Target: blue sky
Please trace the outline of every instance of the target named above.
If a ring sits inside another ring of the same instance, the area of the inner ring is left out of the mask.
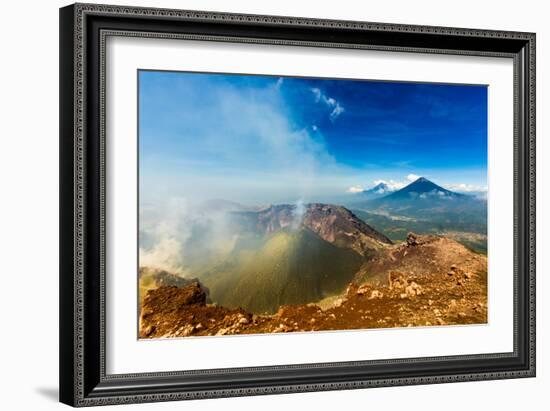
[[[296,201],[317,201],[372,186],[379,180],[401,186],[419,176],[424,176],[444,186],[461,191],[478,191],[487,187],[487,90],[486,86],[429,84],[354,80],[338,80],[265,76],[139,71],[140,195],[146,200],[159,197],[220,198],[250,204]]]

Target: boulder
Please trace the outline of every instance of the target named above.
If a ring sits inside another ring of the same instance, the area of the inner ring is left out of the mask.
[[[202,305],[206,303],[206,299],[207,295],[206,292],[198,282],[195,282],[183,288],[180,288],[178,294],[177,293],[178,302],[183,305],[196,304],[200,304]]]
[[[396,271],[390,271],[388,274],[388,283],[390,290],[393,289],[398,289],[406,287],[408,284],[408,282],[405,276],[405,275],[400,272]]]
[[[417,246],[418,244],[417,236],[414,233],[410,232],[408,232],[406,240],[408,248],[409,247],[413,246]]]
[[[370,300],[375,299],[382,299],[384,295],[381,291],[377,290],[373,290],[369,298]]]

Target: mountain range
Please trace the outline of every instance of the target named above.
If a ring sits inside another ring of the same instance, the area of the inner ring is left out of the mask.
[[[352,201],[356,202],[361,201],[383,198],[394,199],[411,199],[416,198],[425,199],[436,195],[442,198],[458,198],[485,197],[484,193],[476,192],[471,195],[452,191],[444,188],[436,184],[424,177],[420,177],[401,189],[397,189],[393,186],[391,186],[384,182],[379,182],[372,188],[355,193]]]
[[[410,184],[379,199],[380,202],[388,202],[416,200],[426,200],[430,201],[439,200],[462,199],[470,199],[470,197],[464,194],[457,193],[446,189],[438,185],[423,177],[420,177]]]
[[[383,196],[371,199],[359,200],[353,203],[353,208],[364,211],[387,215],[426,220],[435,223],[472,222],[486,227],[487,211],[486,200],[470,195],[455,192],[444,188],[421,176],[409,185]]]
[[[408,185],[391,193],[373,198],[362,198],[360,194],[356,196],[354,200],[347,205],[355,215],[387,236],[394,241],[403,241],[406,237],[407,233],[411,231],[422,234],[448,235],[460,240],[464,244],[479,252],[485,253],[487,249],[487,200],[478,196],[459,193],[444,188],[421,176]]]

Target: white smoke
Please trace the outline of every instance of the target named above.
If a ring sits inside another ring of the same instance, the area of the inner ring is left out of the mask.
[[[185,271],[183,263],[182,246],[181,242],[175,238],[166,238],[162,239],[152,247],[148,249],[139,248],[139,261],[140,267],[146,267],[163,270],[176,274],[185,276]]]
[[[292,212],[293,216],[293,220],[291,225],[291,229],[294,231],[298,229],[301,225],[306,211],[306,207],[302,198],[295,203],[295,206]]]
[[[325,94],[319,88],[313,87],[315,88],[311,88],[311,92],[314,94],[314,98],[316,103],[323,102],[330,110],[329,119],[334,122],[345,110],[343,106],[336,99]]]
[[[382,179],[378,179],[373,182],[374,186],[378,185],[382,183],[389,187],[392,191],[395,191],[400,189],[406,186],[407,184],[406,182],[398,181],[396,181],[392,179],[386,180]]]
[[[183,198],[177,198],[149,208],[144,207],[140,215],[140,235],[139,266],[160,269],[186,276],[196,276],[193,272],[193,265],[205,260],[212,255],[224,255],[232,250],[237,238],[235,234],[229,227],[228,211],[232,209],[230,205],[217,203],[192,203]]]

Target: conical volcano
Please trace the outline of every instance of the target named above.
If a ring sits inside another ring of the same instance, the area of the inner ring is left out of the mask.
[[[409,185],[385,197],[384,200],[388,201],[406,199],[427,199],[431,198],[440,199],[445,197],[450,198],[462,198],[467,197],[466,195],[457,193],[446,189],[423,177],[420,177]]]

